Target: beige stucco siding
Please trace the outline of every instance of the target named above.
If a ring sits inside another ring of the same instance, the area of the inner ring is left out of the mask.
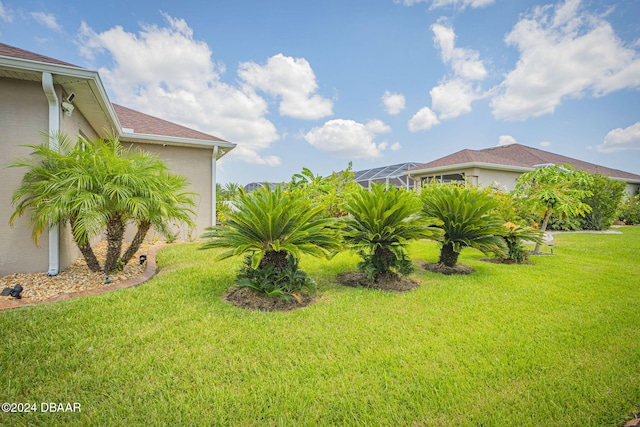
[[[175,146],[158,144],[144,144],[136,143],[131,145],[155,154],[162,158],[173,172],[187,177],[190,182],[189,190],[197,194],[193,197],[196,204],[194,210],[197,216],[195,219],[196,229],[190,229],[183,224],[176,224],[172,226],[178,240],[191,240],[199,238],[206,227],[211,226],[212,205],[211,201],[212,185],[212,163],[213,149]],[[134,230],[127,230],[126,240],[131,240]],[[149,238],[153,238],[153,232]]]
[[[46,142],[46,134],[49,128],[48,117],[48,102],[43,90],[41,82],[33,82],[0,78],[0,156],[1,160],[0,171],[0,275],[24,272],[47,272],[49,267],[48,232],[44,232],[40,239],[40,247],[36,246],[31,237],[31,229],[27,214],[17,219],[13,227],[9,227],[9,219],[14,210],[11,201],[12,194],[17,189],[26,170],[22,168],[6,168],[7,164],[18,158],[27,158],[32,150],[21,145],[28,144],[41,144]],[[60,122],[61,131],[74,137],[81,131],[89,137],[96,134],[77,109],[70,118],[61,113]],[[79,255],[70,233],[69,227],[65,225],[60,228],[60,270],[68,267]],[[60,100],[63,92],[56,86],[57,94]]]
[[[48,128],[48,110],[46,97],[39,82],[26,82],[0,78],[0,156],[1,160],[0,171],[0,275],[16,272],[37,271],[48,271],[48,237],[45,232],[41,239],[41,247],[37,249],[33,242],[27,217],[18,218],[13,228],[9,226],[9,220],[13,210],[11,199],[13,192],[19,185],[24,174],[24,170],[16,168],[6,168],[7,165],[17,158],[27,157],[31,150],[20,145],[27,144],[38,144],[44,142],[40,132]]]
[[[477,185],[483,187],[487,187],[495,183],[496,184],[501,187],[506,187],[507,191],[515,190],[516,180],[522,174],[517,172],[499,170],[480,168],[473,168],[473,174],[478,176]]]

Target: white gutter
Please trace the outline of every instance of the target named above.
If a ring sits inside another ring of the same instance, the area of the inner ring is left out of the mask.
[[[51,73],[43,72],[42,77],[42,85],[49,104],[49,148],[55,151],[60,150],[56,139],[60,129],[59,101],[54,89],[53,80]],[[50,224],[49,233],[49,261],[48,276],[56,276],[59,272],[59,224]]]
[[[224,141],[219,141],[200,139],[185,138],[177,137],[146,134],[132,132],[128,129],[124,128],[120,133],[120,139],[127,142],[151,143],[154,144],[162,143],[168,145],[185,146],[211,148],[213,147],[227,149],[222,151],[222,155],[236,147],[236,144]],[[218,153],[216,151],[216,157],[218,157]]]
[[[213,150],[212,161],[212,209],[211,226],[216,226],[217,222],[216,201],[217,194],[216,183],[217,178],[216,174],[217,170],[217,162],[219,147],[215,146]]]

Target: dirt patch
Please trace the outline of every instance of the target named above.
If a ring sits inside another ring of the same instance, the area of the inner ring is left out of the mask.
[[[359,272],[346,272],[338,274],[337,279],[339,283],[345,286],[365,288],[375,289],[393,292],[405,292],[410,291],[418,287],[419,283],[412,279],[392,273],[387,273],[378,278],[375,282],[370,282],[366,274]]]
[[[230,303],[241,308],[264,311],[287,311],[307,306],[313,303],[316,300],[307,294],[297,294],[293,297],[286,299],[282,297],[270,297],[259,293],[250,288],[238,288],[234,286],[227,291],[222,297],[223,301]]]
[[[529,261],[521,261],[521,262],[509,259],[487,258],[481,258],[480,261],[492,263],[497,264],[504,264],[509,265],[516,264],[529,265],[533,265],[533,263]]]
[[[458,264],[453,267],[448,267],[443,264],[439,263],[425,263],[421,265],[425,269],[429,271],[446,275],[467,275],[473,273],[474,269],[471,267]]]

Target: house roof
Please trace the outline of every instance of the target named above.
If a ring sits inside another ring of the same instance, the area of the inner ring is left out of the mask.
[[[623,179],[627,181],[640,181],[640,175],[587,162],[561,155],[515,143],[508,145],[476,150],[465,149],[411,169],[407,173],[414,174],[421,174],[463,166],[468,167],[480,167],[489,168],[493,166],[502,169],[512,169],[520,171],[531,170],[540,165],[547,164],[570,164],[576,169],[591,173],[598,173],[615,178]]]
[[[26,50],[11,46],[6,44],[0,43],[0,56],[4,56],[14,58],[22,59],[32,61],[48,63],[57,65],[70,66],[70,67],[83,68],[72,64],[59,60],[35,53]]]
[[[97,132],[103,133],[110,129],[114,129],[123,141],[202,147],[219,147],[216,156],[220,157],[235,147],[234,144],[217,137],[118,105],[111,103],[98,73],[66,62],[0,43],[0,77],[4,77],[32,81],[42,80],[42,73],[47,72],[52,74],[54,83],[62,88],[65,94],[76,93],[73,103]]]
[[[112,104],[123,129],[135,133],[154,135],[159,135],[175,137],[222,142],[228,142],[217,137],[149,115],[139,112],[117,104]]]

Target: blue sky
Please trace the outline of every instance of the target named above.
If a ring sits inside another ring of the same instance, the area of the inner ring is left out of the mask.
[[[351,160],[355,170],[409,161],[427,162],[465,148],[480,149],[514,142],[640,174],[640,3],[636,0],[607,1],[461,0],[322,0],[148,1],[0,0],[0,41],[100,72],[113,102],[212,134],[239,144],[219,165],[219,182],[285,181],[304,167],[323,175],[345,168]]]

